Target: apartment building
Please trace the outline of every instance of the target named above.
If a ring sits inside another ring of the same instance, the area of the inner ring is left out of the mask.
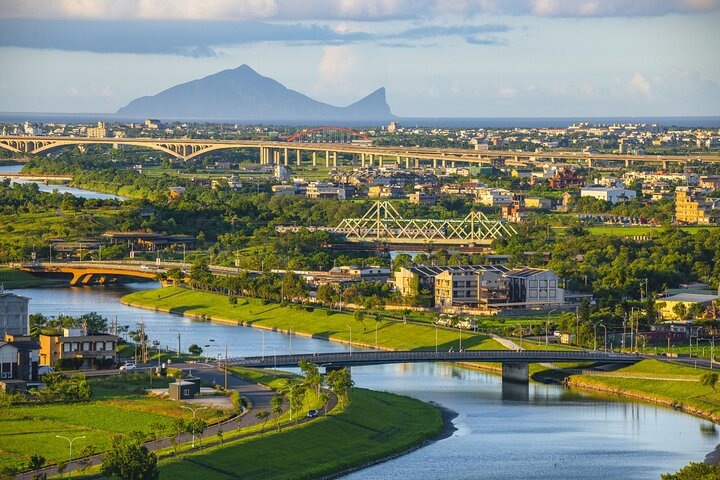
[[[81,362],[81,368],[92,368],[97,360],[118,360],[116,351],[118,336],[106,334],[89,335],[81,328],[65,328],[62,335],[40,335],[40,365],[53,366],[56,362],[68,359],[75,359]]]
[[[29,316],[28,312],[29,298],[6,292],[0,291],[0,338],[5,338],[6,335],[25,335],[29,334]]]
[[[699,188],[685,186],[687,187],[677,187],[675,193],[675,216],[677,222],[682,223],[705,225],[717,224],[720,219],[712,211],[720,205],[716,204],[717,200],[708,199],[703,196]]]

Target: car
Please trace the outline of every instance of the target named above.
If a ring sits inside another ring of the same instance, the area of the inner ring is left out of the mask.
[[[151,268],[150,266],[146,265],[141,265],[141,270],[150,270]]]
[[[52,373],[54,373],[54,368],[50,366],[42,366],[38,367],[38,375],[40,376]]]
[[[135,363],[131,362],[126,362],[124,365],[120,366],[119,371],[122,372],[127,372],[132,371],[136,369],[136,367]]]
[[[307,414],[307,418],[314,418],[318,416],[319,412],[319,411],[315,409],[310,409]]]

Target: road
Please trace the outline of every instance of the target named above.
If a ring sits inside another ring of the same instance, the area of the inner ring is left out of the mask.
[[[199,451],[219,444],[218,431],[228,432],[253,426],[262,423],[255,415],[262,411],[270,411],[271,399],[276,393],[268,387],[248,381],[228,373],[228,389],[239,392],[241,396],[250,401],[252,408],[238,419],[234,418],[207,427],[200,438],[207,439],[195,448],[182,451],[188,453]],[[203,364],[181,364],[173,367],[180,367],[184,370],[192,366],[192,374],[205,382],[223,384],[224,380],[224,372],[209,365]],[[59,475],[55,464],[36,471],[26,472],[13,477],[20,480],[31,480],[37,475],[45,475],[49,477]],[[67,466],[65,473],[83,468],[101,464],[103,453],[88,458],[88,464],[81,464],[75,460]],[[146,445],[150,452],[172,447],[169,437],[160,440],[147,442]],[[332,411],[337,405],[338,399],[331,391],[322,389],[331,395],[327,405],[327,412]],[[177,437],[177,445],[186,444],[192,441],[192,434],[183,434]],[[232,438],[232,441],[262,435],[263,432],[253,432]],[[315,418],[304,417],[296,422],[301,424],[315,420]],[[117,374],[117,370],[104,372],[96,376],[112,374]],[[159,456],[159,459],[171,457],[173,453]],[[287,412],[287,401],[283,406],[283,410]],[[316,418],[324,416],[322,410]],[[288,425],[295,422],[286,422],[283,426]]]

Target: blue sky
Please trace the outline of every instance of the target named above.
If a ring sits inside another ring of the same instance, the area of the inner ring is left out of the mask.
[[[338,105],[349,104],[384,85],[394,113],[401,116],[446,117],[720,115],[720,0],[305,0],[0,0],[0,111],[49,112],[113,112],[137,96],[152,95],[175,84],[246,64],[292,88],[319,100]]]

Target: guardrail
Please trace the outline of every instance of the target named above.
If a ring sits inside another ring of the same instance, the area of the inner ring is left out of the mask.
[[[300,361],[307,361],[321,365],[368,365],[392,363],[434,362],[459,362],[532,363],[561,362],[591,362],[620,363],[634,363],[642,359],[638,356],[612,353],[608,352],[582,351],[578,352],[568,351],[536,350],[531,351],[525,350],[518,351],[506,350],[473,350],[464,352],[428,351],[410,351],[333,353],[282,355],[272,355],[249,357],[240,357],[228,359],[228,364],[235,366],[262,367],[280,367],[297,366]]]

